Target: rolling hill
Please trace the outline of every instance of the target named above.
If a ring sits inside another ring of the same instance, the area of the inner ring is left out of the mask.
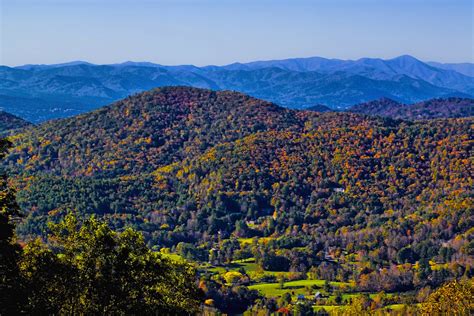
[[[472,137],[472,118],[423,121],[413,123],[346,113],[322,113],[290,110],[235,92],[221,92],[185,87],[167,87],[139,94],[95,111],[71,118],[44,123],[12,137],[14,145],[6,163],[19,190],[18,200],[27,217],[19,229],[20,236],[43,234],[46,220],[57,220],[72,209],[79,214],[96,214],[119,231],[129,224],[143,232],[149,245],[172,247],[183,241],[207,249],[219,238],[263,236],[293,236],[296,231],[301,244],[326,242],[327,247],[346,247],[358,252],[362,247],[392,249],[386,260],[394,261],[401,248],[429,240],[431,247],[456,246],[459,260],[467,260],[461,246],[469,242],[468,228],[472,227],[472,163],[469,150]],[[365,241],[356,246],[351,243],[361,238]]]

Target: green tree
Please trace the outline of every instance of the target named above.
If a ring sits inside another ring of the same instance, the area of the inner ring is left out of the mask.
[[[407,262],[412,263],[416,261],[416,255],[410,247],[405,247],[401,249],[400,249],[397,254],[397,261],[401,264],[405,263]]]
[[[328,293],[332,292],[332,288],[331,284],[329,280],[325,280],[323,289]]]
[[[18,263],[21,252],[20,246],[16,243],[15,232],[15,226],[12,220],[19,215],[19,209],[16,202],[14,190],[8,184],[7,176],[4,173],[0,175],[0,315],[16,314],[19,310],[22,303],[21,301],[24,296],[21,287],[21,280],[19,274]],[[5,139],[0,139],[0,159],[4,158],[10,146],[10,142]]]
[[[279,289],[284,289],[285,287],[285,277],[282,275],[278,277],[279,287]]]
[[[61,223],[51,225],[52,234],[48,240],[51,250],[38,241],[27,245],[20,269],[28,282],[29,293],[28,312],[35,314],[41,313],[68,314],[149,314],[183,314],[198,311],[201,295],[195,284],[195,271],[190,265],[171,261],[147,248],[142,235],[129,228],[119,234],[110,229],[106,224],[98,221],[93,217],[81,223],[72,215],[68,215]]]
[[[419,262],[419,266],[417,274],[418,280],[420,280],[422,283],[426,281],[431,274],[432,272],[432,270],[428,259],[421,259]]]
[[[293,311],[295,316],[309,316],[314,315],[312,304],[308,301],[298,301],[294,306]]]

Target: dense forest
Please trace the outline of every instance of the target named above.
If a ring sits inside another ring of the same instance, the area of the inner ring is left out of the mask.
[[[204,294],[196,285],[196,270],[187,263],[173,261],[147,248],[141,234],[129,228],[120,233],[113,232],[105,223],[100,222],[93,217],[81,221],[71,213],[57,224],[49,223],[50,234],[45,238],[37,238],[26,243],[19,243],[14,230],[20,214],[15,198],[15,191],[8,183],[6,174],[1,174],[0,184],[0,315],[57,315],[112,314],[116,315],[133,314],[151,315],[158,311],[169,315],[196,313],[199,309]],[[0,159],[4,158],[9,142],[3,139],[0,142]]]
[[[0,136],[5,136],[11,134],[12,134],[23,128],[25,128],[32,125],[32,124],[16,116],[6,112],[2,111],[0,111]]]
[[[217,92],[194,88],[174,87],[157,89],[136,95],[90,113],[29,127],[10,137],[13,145],[3,164],[10,176],[9,184],[18,189],[17,200],[24,217],[16,230],[22,240],[29,241],[39,236],[54,247],[56,226],[75,221],[68,214],[73,213],[94,227],[107,227],[118,243],[130,233],[156,252],[195,264],[208,311],[243,312],[247,309],[274,311],[291,306],[304,309],[304,303],[294,305],[299,293],[277,295],[263,291],[257,286],[280,282],[282,292],[286,282],[314,281],[307,293],[322,293],[325,306],[343,304],[368,310],[400,302],[417,310],[416,302],[425,303],[437,295],[435,290],[451,280],[471,279],[474,273],[473,128],[473,118],[423,120],[414,122],[356,114],[289,110],[236,92]],[[448,290],[473,293],[469,280],[447,286]],[[390,293],[383,300],[375,297],[373,293]],[[352,297],[355,292],[367,293],[367,297]],[[30,242],[35,251],[48,251]],[[130,227],[144,235],[132,233]]]
[[[375,115],[397,119],[414,120],[444,118],[452,118],[469,117],[474,116],[474,99],[466,98],[462,98],[450,97],[452,98],[438,99],[433,99],[420,102],[413,104],[403,104],[387,98],[382,99],[356,105],[349,108],[348,111],[355,113],[370,115]]]

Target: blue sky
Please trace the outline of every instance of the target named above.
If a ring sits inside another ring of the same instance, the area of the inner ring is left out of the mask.
[[[389,58],[408,53],[423,60],[433,60],[445,62],[474,62],[473,17],[473,0],[245,0],[16,0],[0,0],[0,65],[19,65],[29,63],[57,63],[75,60],[85,60],[96,63],[114,63],[128,60],[139,61],[150,61],[163,64],[190,64],[203,65],[296,57],[319,56],[332,58],[355,59],[362,57],[374,57]]]

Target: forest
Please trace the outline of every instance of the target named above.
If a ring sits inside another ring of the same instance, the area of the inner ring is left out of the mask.
[[[4,198],[2,225],[9,225],[11,233],[1,241],[9,245],[17,263],[14,273],[26,302],[18,302],[23,312],[68,313],[152,313],[157,310],[182,313],[265,315],[271,313],[303,315],[386,313],[412,315],[441,311],[465,314],[474,311],[472,279],[474,274],[473,117],[409,121],[358,114],[291,110],[235,92],[181,87],[165,87],[138,94],[95,111],[70,118],[25,127],[8,138],[12,145],[8,153],[4,150],[3,165],[6,175],[3,185],[10,195]],[[38,293],[48,293],[53,299],[47,301]],[[71,297],[71,303],[61,302],[61,296]],[[183,296],[173,297],[176,287]],[[169,277],[163,277],[159,271],[169,271]]]
[[[348,111],[361,114],[385,116],[397,119],[412,120],[446,118],[470,117],[474,115],[474,99],[468,98],[461,98],[451,97],[449,98],[442,98],[427,100],[413,104],[403,104],[387,98],[382,98],[382,99],[356,105],[349,108]]]

